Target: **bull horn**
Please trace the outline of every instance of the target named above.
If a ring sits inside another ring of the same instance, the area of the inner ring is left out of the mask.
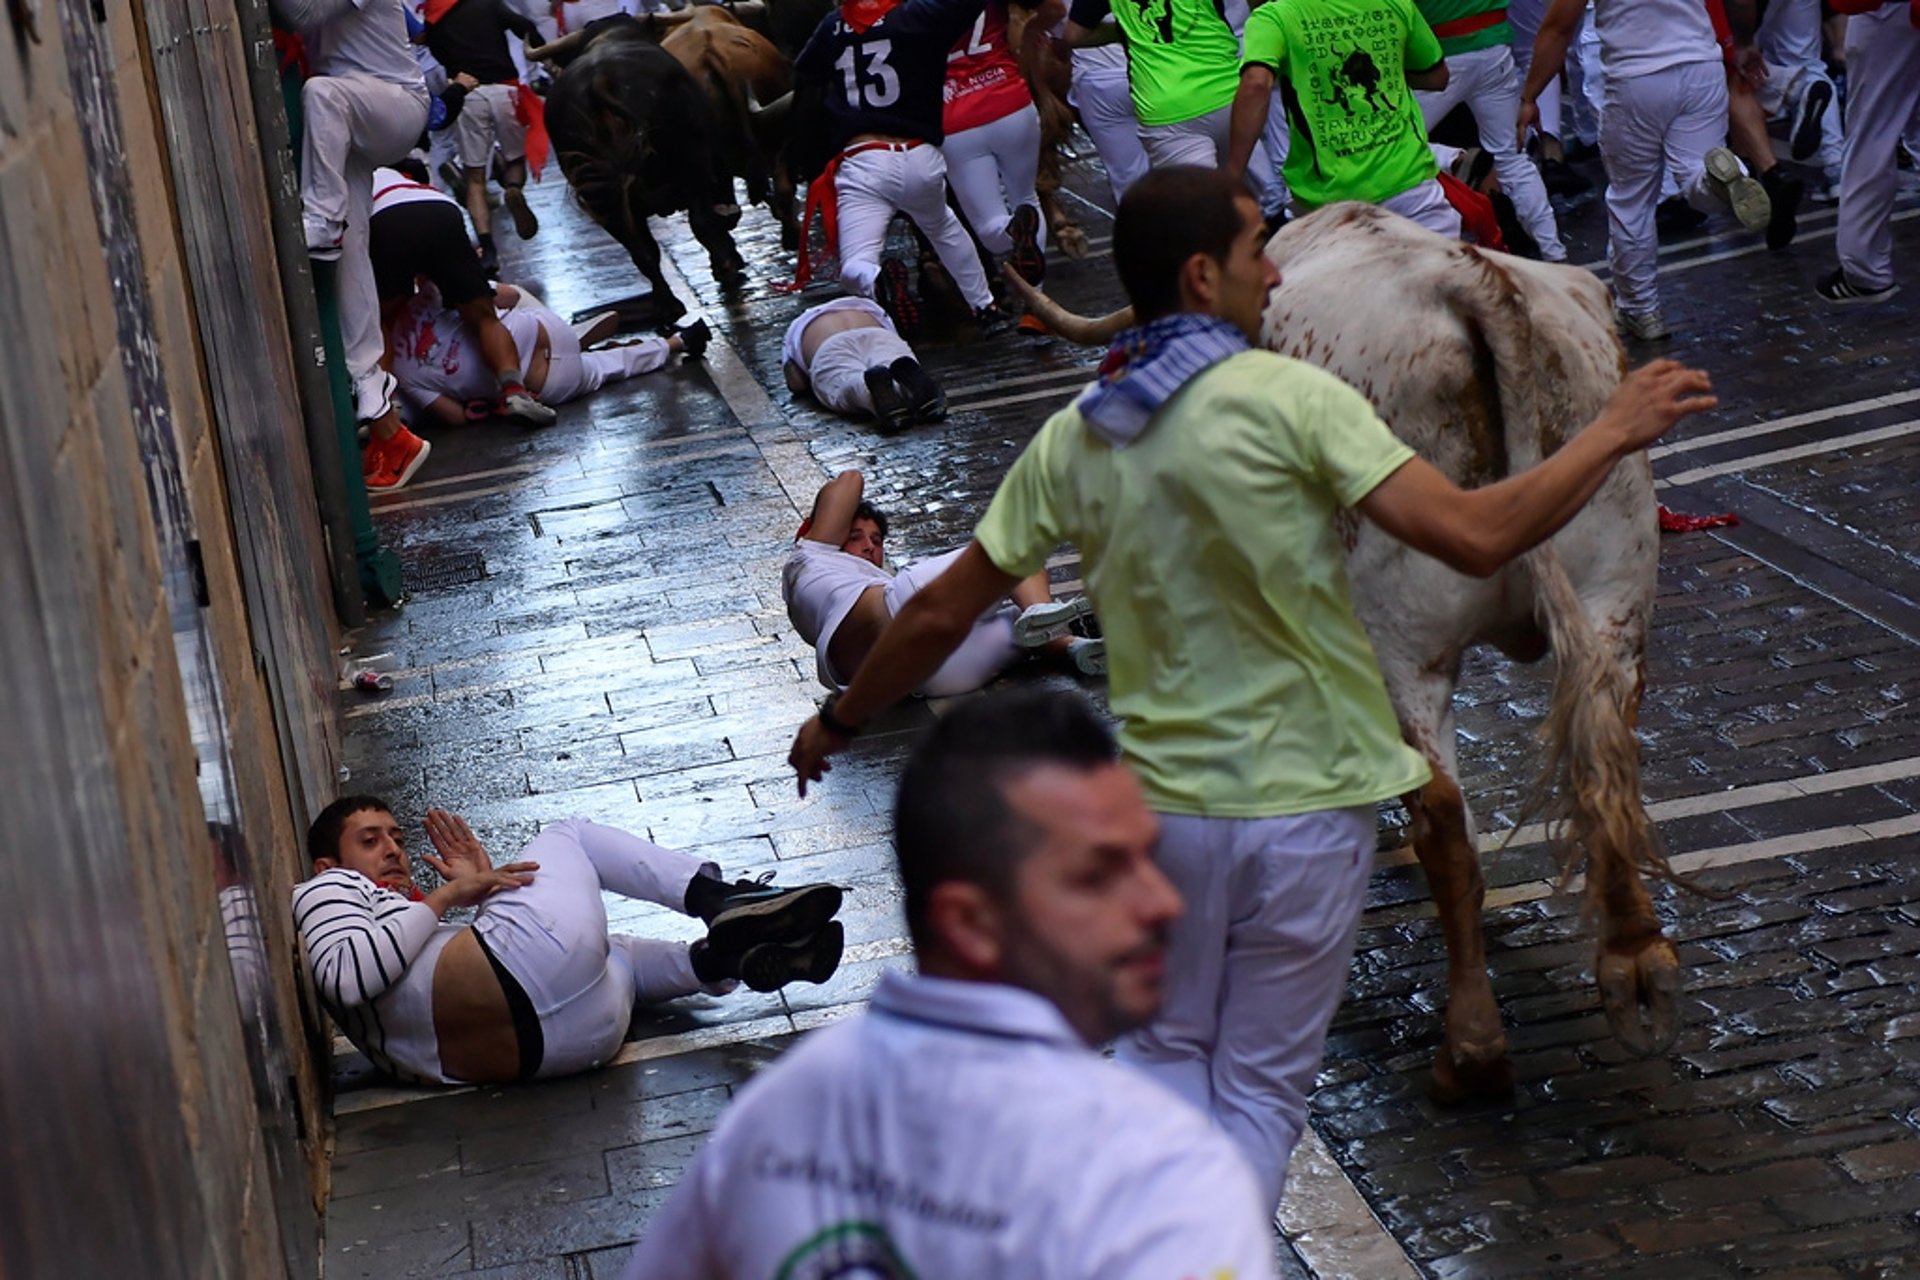
[[[658,28],[676,28],[693,20],[698,10],[692,5],[684,8],[662,12],[653,12],[648,14],[646,20],[650,26]]]
[[[1012,288],[1021,296],[1028,312],[1041,320],[1051,332],[1073,343],[1086,346],[1104,346],[1119,332],[1135,323],[1133,309],[1129,306],[1101,317],[1086,317],[1068,310],[1022,278],[1008,264],[1002,267],[1003,274]]]
[[[588,39],[588,33],[583,30],[568,33],[550,42],[525,50],[528,61],[566,61],[577,55],[584,47]]]
[[[725,6],[736,18],[757,20],[766,17],[768,9],[766,0],[730,0]]]
[[[746,97],[749,116],[757,123],[772,125],[781,123],[790,113],[794,92],[790,90],[763,106],[754,97],[751,88],[746,88]]]

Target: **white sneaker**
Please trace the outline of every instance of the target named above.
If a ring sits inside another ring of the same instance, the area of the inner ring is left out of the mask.
[[[1658,309],[1643,311],[1629,311],[1615,310],[1615,327],[1625,336],[1640,341],[1658,341],[1670,337],[1670,331]]]
[[[1014,641],[1022,648],[1037,648],[1067,633],[1072,623],[1092,612],[1091,600],[1083,596],[1067,600],[1037,604],[1024,609],[1014,623]]]
[[[1726,202],[1736,218],[1746,230],[1764,230],[1770,222],[1772,215],[1771,201],[1762,185],[1748,174],[1735,154],[1725,147],[1717,147],[1708,151],[1704,159],[1706,173],[1711,189]]]
[[[1088,676],[1105,676],[1108,671],[1106,643],[1103,638],[1075,638],[1069,644],[1069,654],[1077,670]]]

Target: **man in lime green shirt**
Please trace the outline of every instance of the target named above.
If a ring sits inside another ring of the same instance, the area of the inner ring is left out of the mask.
[[[1151,169],[1124,196],[1114,226],[1113,259],[1141,325],[1117,337],[1097,383],[1045,425],[1013,466],[960,558],[894,616],[850,687],[801,728],[790,757],[804,790],[869,717],[916,686],[967,633],[979,612],[1066,540],[1078,545],[1108,646],[1111,708],[1123,719],[1118,739],[1161,823],[1156,859],[1188,904],[1169,937],[1162,1015],[1121,1042],[1119,1052],[1204,1110],[1243,1147],[1270,1201],[1277,1204],[1332,1015],[1343,989],[1375,846],[1375,802],[1418,788],[1430,777],[1425,760],[1403,743],[1370,643],[1352,612],[1338,527],[1342,511],[1357,511],[1406,543],[1462,571],[1487,576],[1573,518],[1619,459],[1642,448],[1685,413],[1712,406],[1706,376],[1663,360],[1628,377],[1601,418],[1528,473],[1464,492],[1395,438],[1359,393],[1323,370],[1252,347],[1276,278],[1256,201],[1220,169]]]
[[[1438,169],[1412,89],[1442,90],[1449,75],[1438,41],[1411,0],[1270,0],[1251,14],[1245,33],[1245,53],[1231,115],[1228,172],[1241,175],[1265,125],[1277,79],[1290,122],[1290,146],[1282,173],[1300,214],[1343,199],[1380,205],[1454,239],[1460,235],[1460,221],[1437,180]]]
[[[1066,36],[1069,46],[1108,42],[1116,26],[1126,46],[1129,82],[1143,146],[1153,167],[1175,164],[1219,165],[1224,159],[1240,61],[1240,42],[1214,0],[1124,0],[1116,6],[1108,0],[1072,0]],[[1111,14],[1114,24],[1103,22]]]

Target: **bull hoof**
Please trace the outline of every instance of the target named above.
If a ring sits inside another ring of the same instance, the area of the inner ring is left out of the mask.
[[[1596,981],[1612,1033],[1628,1051],[1644,1058],[1665,1052],[1676,1040],[1680,1024],[1678,998],[1682,985],[1676,950],[1666,938],[1656,936],[1634,954],[1601,952],[1596,964]]]
[[[1078,224],[1068,223],[1050,229],[1051,238],[1055,247],[1069,259],[1078,260],[1084,259],[1090,251],[1090,245],[1086,232]]]
[[[1501,1102],[1511,1098],[1515,1088],[1515,1072],[1502,1039],[1492,1045],[1455,1047],[1444,1039],[1436,1052],[1430,1096],[1436,1106],[1452,1107]]]

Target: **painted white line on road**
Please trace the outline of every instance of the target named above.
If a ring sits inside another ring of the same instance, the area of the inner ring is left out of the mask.
[[[1769,251],[1763,241],[1746,246],[1673,263],[1662,263],[1659,273],[1661,278],[1710,264]],[[1837,227],[1830,227],[1818,231],[1801,233],[1794,241],[1795,246],[1803,246],[1812,241],[1833,238],[1837,232]],[[1920,216],[1920,208],[1912,208],[1891,215],[1890,222],[1902,222]],[[1610,273],[1603,268],[1594,272],[1604,278]],[[1821,306],[1828,305],[1820,301]]]
[[[1659,245],[1658,255],[1662,260],[1684,254],[1691,250],[1726,242],[1727,238],[1749,234],[1742,231],[1729,230],[1721,233],[1700,236]],[[1837,219],[1837,204],[1817,207],[1797,218],[1800,231],[1805,232],[1810,225]],[[1610,270],[1608,258],[1603,257],[1587,263],[1577,264],[1583,269],[1604,275]],[[1744,245],[1736,253],[1759,246]]]
[[[949,403],[952,411],[978,410],[1048,399],[1059,399],[1063,406],[1078,392],[1079,387],[1062,385],[1029,392],[1009,395],[968,403]],[[1077,380],[1083,383],[1092,380],[1091,371]]]
[[[1656,446],[1648,450],[1649,458],[1656,461],[1669,455],[1692,452],[1724,444],[1843,417],[1854,416],[1883,408],[1893,408],[1920,400],[1920,388],[1841,404]]]
[[[1677,487],[1724,475],[1750,471],[1777,464],[1887,441],[1920,432],[1920,418],[1812,443],[1764,452],[1684,471],[1657,481],[1656,488]]]
[[[1054,369],[1034,374],[1003,378],[988,382],[949,386],[945,388],[950,403],[969,395],[982,392],[998,392],[1010,387],[1046,382],[1090,381],[1097,371],[1094,365],[1066,369]]]

